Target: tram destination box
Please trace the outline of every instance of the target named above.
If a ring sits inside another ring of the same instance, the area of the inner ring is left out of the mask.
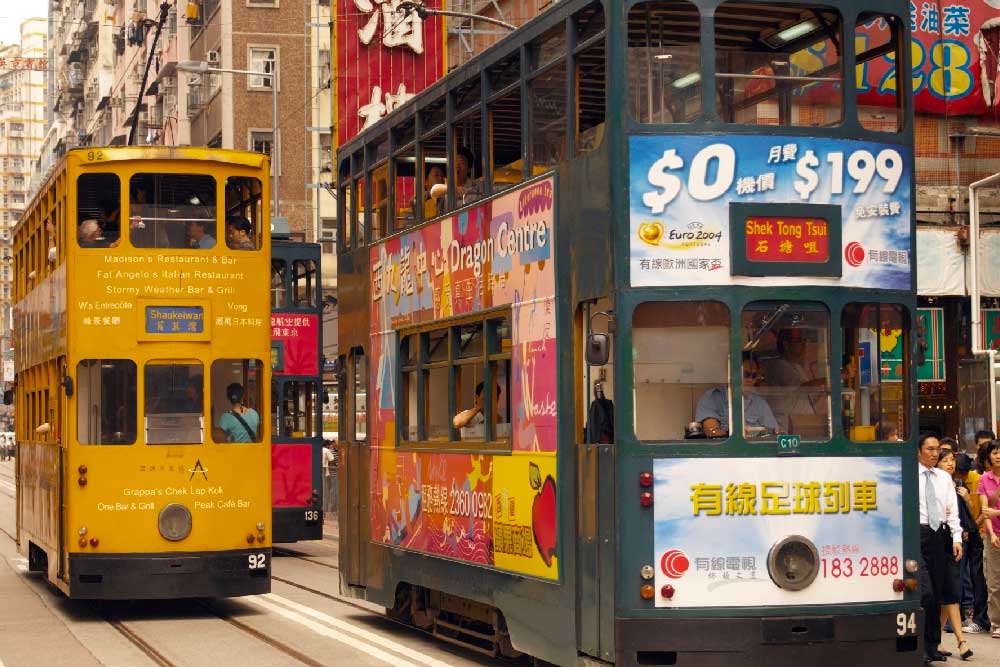
[[[730,206],[731,260],[734,275],[755,276],[803,276],[838,277],[842,276],[841,237],[841,212],[839,206],[816,204],[743,203],[732,202]]]

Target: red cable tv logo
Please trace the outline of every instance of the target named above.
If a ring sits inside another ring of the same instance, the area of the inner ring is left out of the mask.
[[[862,245],[854,240],[846,245],[844,252],[845,259],[850,266],[857,267],[863,263],[865,258],[865,251]]]
[[[660,561],[661,570],[666,577],[673,579],[678,579],[682,577],[690,567],[690,561],[683,551],[676,549],[670,549],[663,554]]]

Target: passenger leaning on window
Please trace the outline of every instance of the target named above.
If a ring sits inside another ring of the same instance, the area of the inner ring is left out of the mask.
[[[119,243],[119,239],[110,242],[103,236],[101,227],[97,221],[92,219],[88,219],[79,224],[78,235],[79,246],[83,248],[98,248],[117,247]]]
[[[475,401],[473,407],[458,413],[453,419],[453,423],[454,427],[460,429],[469,426],[481,425],[485,423],[483,389],[484,391],[484,382],[479,382],[475,389]],[[494,416],[496,414],[499,404],[499,399],[501,390],[499,384],[496,386]]]
[[[762,430],[766,433],[777,433],[779,429],[778,424],[770,407],[765,399],[752,390],[762,383],[763,377],[756,360],[750,352],[744,352],[742,360],[744,384],[744,417],[748,433]],[[695,420],[701,423],[705,437],[710,438],[728,437],[730,431],[728,390],[724,387],[717,387],[707,391],[700,397],[696,407]]]

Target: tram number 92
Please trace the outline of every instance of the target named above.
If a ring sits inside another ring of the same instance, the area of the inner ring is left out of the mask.
[[[266,554],[264,553],[248,554],[248,568],[251,570],[262,570],[267,568],[266,560]]]
[[[915,612],[910,612],[898,612],[896,619],[896,631],[898,636],[916,635],[916,625]]]

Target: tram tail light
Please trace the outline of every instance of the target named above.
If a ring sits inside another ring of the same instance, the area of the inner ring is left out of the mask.
[[[906,588],[911,592],[917,591],[918,586],[918,580],[915,578],[906,578],[905,580]]]
[[[904,580],[896,578],[892,582],[892,587],[895,593],[902,593],[906,588],[906,584]]]
[[[252,533],[248,533],[246,537],[246,540],[248,544],[253,544],[255,539],[253,534]]]
[[[81,548],[83,548],[87,546],[87,539],[83,537],[81,537],[78,543]]]
[[[641,587],[640,592],[641,597],[645,600],[652,600],[655,594],[655,590],[654,586],[650,584],[646,584]]]
[[[95,537],[91,537],[89,541],[91,547],[95,547],[96,548],[99,544],[99,539]]]
[[[668,599],[672,599],[676,591],[674,587],[669,584],[667,584],[661,587],[661,594],[664,598]]]
[[[646,471],[639,474],[639,483],[641,487],[648,488],[652,486],[653,482],[653,476],[651,472]]]
[[[647,491],[640,494],[640,504],[644,507],[648,507],[652,506],[653,502],[653,494]]]

